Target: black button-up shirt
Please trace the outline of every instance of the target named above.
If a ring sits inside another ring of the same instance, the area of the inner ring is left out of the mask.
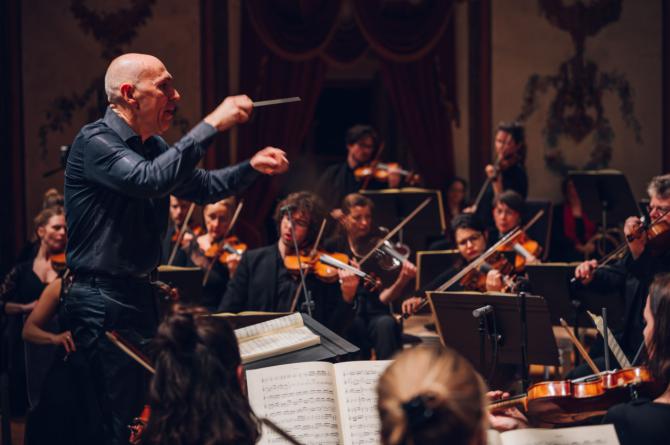
[[[159,265],[161,250],[161,241],[167,227],[170,194],[201,204],[220,200],[249,186],[260,175],[246,162],[219,170],[206,171],[195,167],[205,153],[207,145],[218,131],[203,121],[171,147],[160,136],[153,136],[144,141],[109,107],[104,118],[83,127],[72,144],[65,172],[65,204],[68,234],[67,253],[67,266],[74,271],[120,276],[145,276]]]

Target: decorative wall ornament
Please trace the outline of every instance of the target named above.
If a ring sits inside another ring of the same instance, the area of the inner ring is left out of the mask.
[[[602,96],[608,92],[617,94],[620,101],[619,111],[626,125],[633,130],[637,143],[642,143],[641,126],[634,114],[633,91],[624,74],[617,72],[600,72],[597,63],[584,57],[584,44],[587,37],[595,35],[604,27],[620,18],[622,0],[538,0],[541,12],[552,25],[570,33],[575,49],[575,55],[559,65],[558,73],[551,75],[532,74],[525,85],[522,109],[516,120],[525,121],[538,109],[538,95],[544,95],[553,89],[555,94],[549,106],[547,121],[542,131],[546,148],[545,163],[550,170],[565,175],[570,170],[581,169],[594,169],[607,167],[612,157],[612,145],[615,135],[602,103]],[[582,166],[568,164],[559,145],[559,140],[563,135],[578,143],[592,133],[592,146],[588,161]]]
[[[119,7],[112,11],[99,11],[87,5],[85,0],[71,0],[70,11],[77,21],[80,29],[86,34],[90,34],[101,46],[100,56],[106,62],[123,53],[124,46],[128,45],[136,38],[138,30],[145,25],[152,15],[152,8],[157,0],[131,0],[129,7]],[[96,120],[102,116],[107,106],[107,98],[104,89],[104,76],[97,76],[89,84],[81,90],[73,92],[68,95],[62,95],[55,98],[46,112],[46,122],[38,129],[42,159],[46,159],[48,150],[48,135],[55,132],[63,132],[65,128],[71,125],[74,113],[81,110],[85,111],[88,121]],[[172,125],[179,128],[184,135],[190,127],[188,120],[176,115]]]

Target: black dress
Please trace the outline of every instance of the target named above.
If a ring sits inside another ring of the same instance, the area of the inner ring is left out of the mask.
[[[660,445],[670,443],[670,404],[658,403],[645,399],[641,399],[625,404],[616,405],[609,410],[603,420],[603,424],[613,424],[616,430],[621,445]]]
[[[13,414],[20,415],[24,414],[28,405],[28,393],[25,360],[26,360],[24,343],[21,336],[23,327],[24,315],[6,315],[5,310],[5,303],[27,304],[37,300],[46,286],[33,271],[33,260],[16,265],[7,275],[0,288],[0,323],[2,327],[2,371],[7,371],[10,379],[10,402]],[[41,382],[31,385],[33,395],[38,390],[36,385],[41,386]]]

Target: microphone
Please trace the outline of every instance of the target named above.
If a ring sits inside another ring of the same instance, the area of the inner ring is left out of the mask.
[[[291,213],[296,209],[296,205],[292,204],[288,205],[286,205],[280,208],[280,214]]]
[[[472,311],[472,314],[474,318],[479,318],[485,315],[493,312],[494,308],[490,305],[487,305],[476,309]]]

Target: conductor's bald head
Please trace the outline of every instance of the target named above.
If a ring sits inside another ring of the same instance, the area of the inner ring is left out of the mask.
[[[176,103],[180,100],[180,95],[172,85],[172,77],[164,65],[158,58],[147,54],[129,53],[118,57],[110,63],[105,76],[105,89],[111,108],[125,120],[128,124],[144,140],[153,135],[163,133],[168,129],[176,111]]]

